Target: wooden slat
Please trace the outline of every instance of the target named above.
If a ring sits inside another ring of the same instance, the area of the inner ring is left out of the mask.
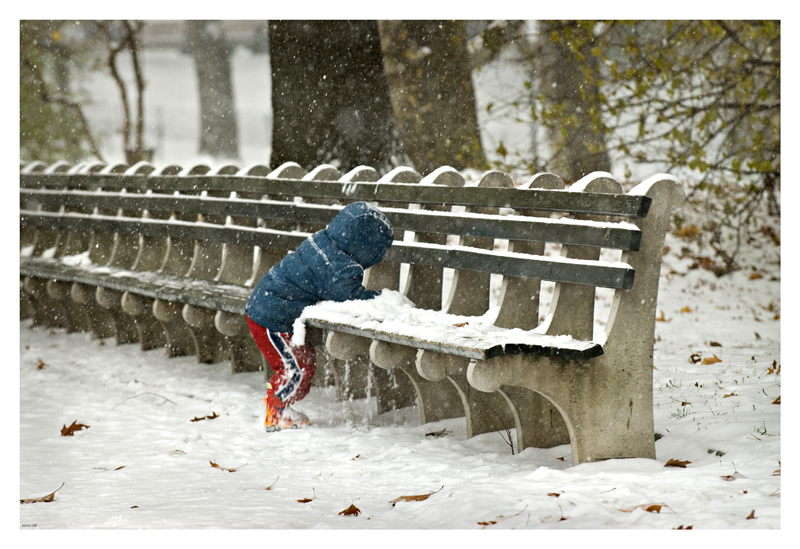
[[[614,265],[602,262],[588,262],[558,258],[551,258],[461,247],[453,247],[431,244],[395,241],[385,257],[385,261],[437,266],[553,281],[623,289],[632,288],[634,273],[626,264]],[[298,232],[288,232],[238,226],[223,226],[197,222],[73,214],[62,214],[47,212],[22,212],[20,216],[22,225],[35,225],[62,228],[112,232],[227,242],[288,249],[295,249],[310,234]]]
[[[151,189],[162,191],[187,191],[210,190],[263,193],[278,196],[298,196],[320,198],[392,202],[517,208],[576,213],[633,217],[646,217],[651,201],[650,197],[596,193],[571,193],[562,191],[467,187],[455,188],[443,186],[376,183],[349,183],[310,181],[291,179],[274,179],[250,176],[143,176],[103,174],[76,174],[72,175],[50,174],[20,174],[21,187],[65,186],[71,188],[90,190],[102,187],[106,189],[127,188]]]
[[[452,234],[505,239],[539,241],[637,251],[641,240],[641,232],[633,224],[600,223],[498,215],[469,216],[448,212],[384,208],[383,211],[395,229],[426,233]],[[305,223],[328,224],[343,206],[327,206],[268,201],[173,195],[115,193],[83,191],[21,190],[20,200],[52,205],[64,205],[71,207],[123,208],[127,210],[172,211],[298,221]]]
[[[53,259],[21,257],[20,262],[20,274],[43,278],[75,282],[143,295],[148,297],[189,304],[236,314],[244,314],[244,309],[252,289],[248,287],[221,283],[210,280],[200,280],[150,271],[133,271],[119,268],[91,265],[72,266]]]
[[[517,354],[522,354],[564,359],[569,360],[587,360],[604,354],[601,345],[591,342],[586,342],[585,348],[563,347],[544,342],[540,345],[532,344],[513,344],[497,345],[486,349],[455,345],[429,340],[413,338],[378,330],[364,329],[345,324],[329,322],[321,319],[304,318],[305,325],[332,331],[347,333],[371,339],[389,342],[421,349],[440,352],[480,360],[490,359],[500,355]]]

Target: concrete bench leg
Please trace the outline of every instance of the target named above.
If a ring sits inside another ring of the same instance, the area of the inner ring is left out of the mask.
[[[637,372],[633,370],[644,368],[653,369],[651,364],[609,360],[606,355],[584,362],[555,359],[533,359],[519,355],[499,357],[484,361],[474,361],[469,365],[468,376],[470,384],[481,391],[497,391],[503,385],[514,385],[537,391],[558,407],[569,431],[573,464],[616,458],[655,458],[652,406],[652,386],[642,387],[638,380],[648,379],[652,372]]]
[[[29,276],[24,278],[23,287],[24,292],[31,298],[33,305],[33,325],[42,327],[51,328],[56,327],[63,328],[67,328],[67,315],[62,303],[55,300],[48,295],[46,289],[48,280]]]
[[[20,321],[25,320],[33,317],[34,311],[34,307],[31,298],[24,291],[21,286],[20,291]]]
[[[167,342],[163,325],[153,315],[152,309],[154,300],[155,299],[126,292],[122,295],[121,304],[123,311],[132,316],[135,325],[138,333],[141,344],[142,350],[147,350],[165,347]]]
[[[140,338],[139,333],[131,316],[122,311],[121,304],[122,292],[101,287],[97,287],[95,295],[97,303],[107,311],[115,327],[115,338],[118,345],[123,344],[139,342]]]
[[[192,306],[187,304],[182,308],[182,315],[188,326],[196,345],[198,362],[205,363],[215,363],[231,359],[230,340],[219,332],[214,325],[215,310]]]
[[[337,389],[340,399],[355,398],[364,398],[372,394],[376,397],[378,413],[383,413],[401,407],[413,405],[415,397],[415,391],[405,376],[398,376],[374,367],[369,356],[372,340],[344,333],[328,332],[325,341],[325,349],[333,359],[332,363]],[[367,378],[363,377],[363,372],[368,373]],[[345,375],[349,376],[346,380]]]
[[[413,388],[420,413],[421,424],[453,418],[466,416],[462,400],[455,386],[449,383],[436,382],[425,379],[418,373],[415,361],[417,352],[416,348],[379,341],[373,341],[370,347],[370,357],[375,365],[387,370],[402,370]]]
[[[430,351],[419,350],[416,356],[415,363],[417,370],[422,377],[434,382],[438,382],[448,380],[456,389],[462,404],[466,423],[467,438],[489,432],[510,429],[515,427],[514,418],[506,400],[498,393],[482,394],[469,386],[466,376],[469,359],[463,357]]]
[[[369,357],[359,356],[347,360],[335,359],[332,361],[334,379],[337,392],[337,401],[344,401],[367,398],[369,396],[370,372]]]
[[[543,448],[549,448],[570,443],[569,432],[560,412],[544,397],[532,391],[520,387],[504,386],[497,392],[506,399],[513,416],[516,429],[517,447],[518,453],[528,447]]]
[[[406,374],[396,370],[385,370],[381,368],[374,368],[371,370],[372,378],[372,389],[376,396],[377,405],[379,414],[385,413],[394,410],[412,406],[416,403],[416,394],[413,385]]]
[[[62,304],[66,317],[67,333],[80,332],[88,332],[91,328],[89,317],[85,309],[71,299],[70,294],[71,283],[49,279],[46,289],[49,296],[56,301]]]
[[[113,320],[109,312],[98,304],[96,300],[96,287],[78,283],[73,283],[70,289],[70,296],[75,303],[79,304],[85,308],[90,322],[90,329],[93,339],[103,339],[115,336],[116,332]]]
[[[214,325],[220,333],[228,337],[230,344],[232,365],[231,363],[232,373],[255,371],[261,371],[268,368],[265,358],[256,345],[250,333],[245,316],[221,311],[217,311],[214,317]]]
[[[181,356],[197,355],[198,352],[193,335],[183,319],[181,313],[183,305],[179,303],[172,302],[156,299],[153,304],[153,311],[154,315],[161,323],[165,332],[166,342],[166,355],[171,358]]]

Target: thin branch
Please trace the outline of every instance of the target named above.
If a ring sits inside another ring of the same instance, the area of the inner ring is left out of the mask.
[[[39,68],[28,59],[24,57],[22,61],[25,67],[32,71],[39,87],[39,92],[41,100],[46,103],[56,103],[64,105],[74,111],[78,117],[82,131],[93,153],[101,162],[105,162],[93,137],[88,123],[83,112],[82,106],[77,102],[59,94],[55,95],[49,93],[44,79]]]

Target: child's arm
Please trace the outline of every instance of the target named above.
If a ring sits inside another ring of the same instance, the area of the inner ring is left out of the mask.
[[[380,294],[380,292],[366,289],[363,285],[363,281],[364,271],[360,266],[354,265],[337,273],[331,284],[331,289],[332,299],[336,301],[359,300],[367,300],[372,299]]]

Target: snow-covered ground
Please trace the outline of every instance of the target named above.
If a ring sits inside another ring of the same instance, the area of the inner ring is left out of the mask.
[[[615,460],[570,467],[569,446],[513,453],[499,432],[466,439],[463,418],[421,425],[415,406],[378,416],[374,399],[337,403],[333,388],[315,388],[298,407],[314,420],[312,428],[266,435],[262,429],[264,380],[260,373],[231,375],[227,364],[203,365],[188,357],[167,360],[162,350],[142,352],[137,345],[116,346],[113,340],[94,341],[87,335],[31,327],[28,320],[19,323],[19,499],[43,497],[58,489],[53,502],[19,505],[19,529],[281,529],[406,530],[461,529],[509,530],[664,529],[774,529],[791,527],[793,516],[781,522],[781,404],[780,342],[781,286],[780,249],[769,244],[746,250],[743,270],[718,280],[708,271],[690,268],[691,259],[679,259],[681,242],[668,235],[669,252],[664,259],[656,336],[654,384],[657,460]],[[155,163],[196,161],[197,117],[191,58],[173,52],[147,52],[149,144],[157,145]],[[237,50],[233,65],[242,136],[242,164],[268,161],[269,89],[267,58]],[[113,133],[118,120],[113,85],[97,80],[88,82],[98,106],[86,114],[109,135],[104,150],[110,160],[121,160]],[[216,546],[230,540],[210,534],[190,539]],[[76,421],[89,427],[62,438],[61,428]],[[391,545],[405,537],[384,534],[373,541]],[[399,497],[432,494],[423,501],[391,502]],[[650,537],[648,543],[687,543],[682,539]],[[288,542],[273,531],[258,543]],[[690,462],[685,468],[663,467],[670,459]],[[327,543],[332,538],[303,538],[295,543]],[[361,511],[356,517],[340,513],[353,505]],[[600,309],[608,304],[608,294],[600,293]]]
[[[264,381],[261,373],[230,374],[228,364],[202,365],[190,357],[167,359],[162,349],[142,352],[137,345],[115,345],[113,339],[97,341],[84,334],[30,327],[30,321],[20,321],[20,499],[38,498],[59,489],[53,502],[20,505],[20,527],[44,529],[569,529],[776,529],[781,527],[781,430],[779,398],[781,394],[779,247],[749,250],[746,263],[758,266],[720,279],[676,256],[681,244],[670,237],[670,252],[665,256],[659,304],[664,320],[657,323],[654,386],[657,459],[613,460],[570,467],[569,445],[548,449],[528,449],[514,455],[499,432],[466,439],[463,418],[420,425],[416,406],[378,416],[374,399],[337,402],[333,388],[316,388],[296,407],[309,415],[315,424],[307,429],[267,434],[262,430]],[[75,421],[89,427],[61,437],[61,428]],[[423,501],[391,502],[398,497],[433,494]],[[685,468],[664,467],[671,460],[689,461]],[[353,505],[361,511],[356,517],[340,514]],[[705,365],[701,360],[715,357],[720,361]]]

